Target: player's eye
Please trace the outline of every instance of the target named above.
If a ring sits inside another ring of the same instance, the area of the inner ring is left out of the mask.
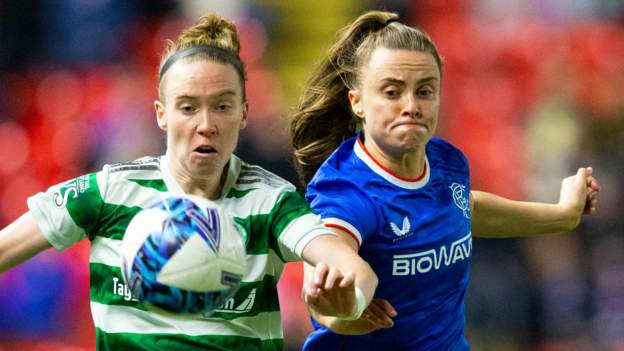
[[[395,98],[399,96],[400,95],[400,91],[398,89],[394,88],[388,88],[383,91],[384,95],[389,98]]]
[[[420,97],[428,98],[434,96],[435,94],[435,90],[433,87],[429,86],[425,86],[417,90],[417,95]]]
[[[197,110],[194,106],[190,105],[181,105],[180,108],[181,111],[186,114],[190,114],[193,113]]]
[[[229,111],[232,107],[233,106],[229,103],[221,103],[216,106],[216,110],[220,112],[225,112]]]

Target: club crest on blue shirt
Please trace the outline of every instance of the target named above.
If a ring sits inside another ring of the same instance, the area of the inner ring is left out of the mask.
[[[465,185],[457,183],[452,183],[450,187],[451,191],[452,191],[452,195],[454,202],[459,209],[462,210],[464,217],[470,219],[470,202],[468,197],[465,193]]]

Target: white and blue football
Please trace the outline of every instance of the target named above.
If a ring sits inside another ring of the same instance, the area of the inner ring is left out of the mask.
[[[234,295],[246,270],[246,258],[241,229],[224,210],[209,200],[192,196],[180,196],[166,198],[149,207],[142,210],[131,220],[125,232],[122,244],[122,274],[134,297],[149,307],[174,313],[210,313]]]

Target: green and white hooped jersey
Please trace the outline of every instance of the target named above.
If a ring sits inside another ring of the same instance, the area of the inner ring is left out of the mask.
[[[51,188],[28,199],[28,205],[45,237],[57,249],[62,250],[86,237],[91,241],[90,266],[90,297],[91,309],[96,330],[98,350],[283,350],[283,337],[276,284],[283,270],[284,262],[300,260],[302,250],[308,242],[319,235],[328,234],[319,217],[313,214],[304,199],[295,190],[293,185],[260,167],[247,164],[232,154],[222,197],[215,202],[226,208],[245,229],[248,270],[236,295],[210,317],[167,316],[148,311],[141,303],[132,297],[122,278],[120,248],[126,226],[137,212],[165,196],[183,193],[169,171],[167,157],[145,157],[130,163],[107,165],[99,172],[85,175]]]

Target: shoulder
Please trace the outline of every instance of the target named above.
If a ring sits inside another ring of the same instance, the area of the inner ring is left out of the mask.
[[[123,162],[108,164],[104,167],[108,169],[108,173],[117,173],[137,171],[160,171],[160,157],[152,156],[146,156],[129,162]]]
[[[296,191],[296,187],[291,183],[275,174],[257,165],[248,164],[239,159],[240,167],[237,167],[239,173],[225,196],[231,201],[238,203],[240,208],[252,208],[264,212],[271,212],[277,204],[286,201],[294,203],[297,202],[298,206],[307,206],[302,196]]]
[[[321,165],[311,181],[318,181],[335,178],[343,178],[348,177],[352,174],[354,170],[353,168],[354,162],[357,158],[354,151],[354,145],[357,138],[353,137],[342,142],[339,146]]]
[[[285,191],[294,191],[295,187],[292,183],[269,171],[260,166],[247,163],[241,160],[240,163],[240,170],[234,186],[240,188],[247,188],[278,189]]]
[[[100,185],[103,193],[108,193],[114,189],[125,189],[129,182],[141,185],[147,185],[156,189],[161,190],[165,189],[160,163],[162,157],[150,156],[146,156],[129,162],[123,162],[108,164],[104,165],[101,171],[97,173],[97,180]]]
[[[107,164],[103,167],[102,171],[107,173],[109,178],[114,179],[152,176],[156,174],[160,174],[161,169],[160,166],[161,157],[151,156],[146,156],[132,161]]]
[[[466,157],[462,151],[457,147],[446,141],[440,138],[434,137],[429,142],[427,145],[427,155],[430,159],[430,161],[440,161],[454,165],[462,167],[468,167],[468,161]]]
[[[306,198],[314,210],[318,210],[321,207],[332,205],[332,206],[358,208],[367,211],[373,209],[372,201],[369,194],[374,191],[371,187],[363,187],[362,183],[358,182],[356,177],[352,177],[350,173],[338,172],[334,169],[327,168],[318,172],[308,185],[306,193]]]

